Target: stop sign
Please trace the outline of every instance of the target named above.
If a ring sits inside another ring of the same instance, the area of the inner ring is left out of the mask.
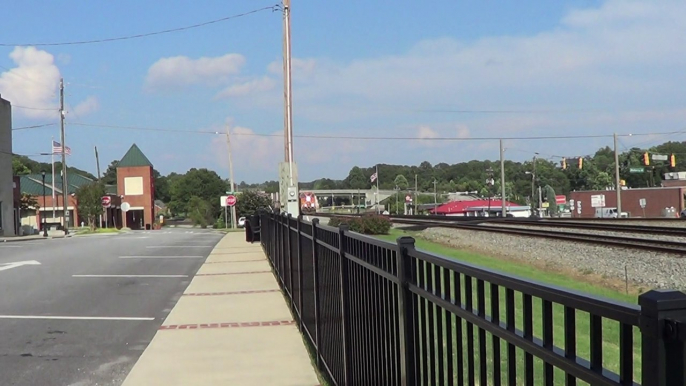
[[[101,199],[102,206],[108,208],[106,207],[110,207],[111,203],[111,197],[107,196],[103,196]]]
[[[226,205],[230,207],[234,206],[236,203],[236,196],[232,195],[228,195],[226,198]]]

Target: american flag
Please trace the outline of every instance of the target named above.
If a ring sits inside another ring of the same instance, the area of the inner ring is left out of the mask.
[[[60,143],[53,140],[52,143],[52,154],[62,154],[62,146]],[[65,148],[65,154],[67,155],[71,155],[71,150],[67,145]]]
[[[372,174],[370,178],[371,182],[374,182],[376,179],[378,175],[377,173],[379,172],[374,172],[376,173]]]

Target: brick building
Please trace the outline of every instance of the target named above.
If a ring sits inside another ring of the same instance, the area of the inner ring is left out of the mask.
[[[128,211],[122,219],[122,226],[134,229],[151,229],[155,221],[154,185],[153,180],[153,165],[135,143],[117,164],[117,192],[122,201],[122,205],[126,203],[130,206]]]

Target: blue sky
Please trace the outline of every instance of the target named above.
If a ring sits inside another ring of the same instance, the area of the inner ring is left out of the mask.
[[[370,167],[377,163],[417,164],[422,161],[451,163],[498,157],[498,142],[469,140],[484,137],[505,137],[634,134],[620,139],[620,148],[647,146],[670,140],[684,140],[686,134],[646,135],[685,130],[686,3],[679,1],[463,1],[363,1],[331,2],[292,0],[293,99],[295,157],[302,182],[322,177],[344,178],[353,165]],[[67,143],[73,151],[67,163],[96,173],[93,146],[98,146],[102,169],[126,152],[136,142],[161,173],[184,172],[193,167],[206,167],[228,177],[225,136],[199,132],[232,130],[236,180],[254,182],[277,178],[277,164],[283,157],[282,20],[279,12],[268,10],[190,30],[98,44],[17,46],[11,45],[105,39],[187,26],[275,5],[276,1],[123,1],[108,3],[64,0],[59,7],[39,1],[10,2],[2,7],[6,15],[0,49],[0,95],[14,103],[13,126],[18,127],[49,123],[53,126],[14,131],[14,152],[21,154],[49,153],[51,137],[59,138],[57,85],[61,76],[66,81]],[[573,157],[592,153],[599,147],[612,144],[612,138],[541,140],[505,140],[507,158],[521,161],[533,157]],[[328,136],[425,138],[396,140],[324,139],[300,137],[310,135]],[[185,132],[126,129],[122,127],[181,130]]]

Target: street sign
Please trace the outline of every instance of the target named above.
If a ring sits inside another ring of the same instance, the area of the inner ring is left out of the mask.
[[[226,206],[231,207],[233,207],[236,203],[237,200],[235,195],[230,195],[226,197]]]
[[[641,198],[640,200],[639,198],[639,204],[641,208],[645,208],[646,206],[646,200],[645,198]]]
[[[591,206],[595,208],[598,207],[605,207],[605,195],[591,195]]]
[[[645,168],[643,167],[631,167],[629,170],[630,173],[641,173],[645,172]]]
[[[103,196],[101,199],[102,206],[105,208],[109,208],[111,205],[111,197],[109,196]]]
[[[558,205],[562,205],[566,204],[566,196],[562,195],[556,195],[555,197],[557,206]]]
[[[121,205],[121,210],[124,212],[128,212],[130,209],[130,204],[126,202],[123,202]]]
[[[412,199],[410,195],[406,195],[405,199],[407,203],[408,202],[412,202]]]
[[[667,161],[668,157],[667,155],[654,154],[653,153],[651,157],[653,161]]]

